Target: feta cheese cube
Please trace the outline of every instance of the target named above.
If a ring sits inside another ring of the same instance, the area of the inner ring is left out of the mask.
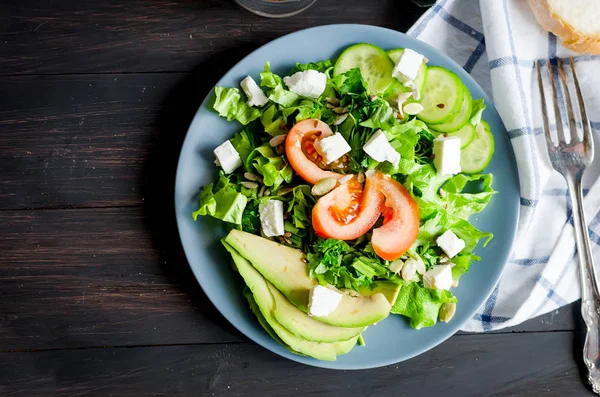
[[[373,159],[379,162],[389,161],[395,168],[397,166],[400,160],[400,155],[389,143],[384,133],[380,129],[373,134],[373,136],[363,145],[363,150]]]
[[[265,236],[269,237],[282,236],[285,232],[284,228],[283,207],[283,201],[272,199],[264,203],[259,204],[259,213],[262,230]]]
[[[433,161],[438,173],[443,175],[450,174],[456,174],[461,172],[461,168],[460,164],[461,158],[461,143],[459,137],[447,137],[441,136],[433,140],[433,151],[434,157]]]
[[[343,156],[345,154],[351,151],[350,145],[348,144],[340,133],[335,133],[335,134],[319,140],[315,141],[314,146],[317,152],[323,157],[323,161],[327,164],[329,164]]]
[[[316,317],[326,316],[333,312],[339,304],[343,296],[340,292],[334,290],[317,284],[310,292],[309,297],[309,303],[308,307],[310,316],[318,316]]]
[[[284,82],[292,92],[294,92],[299,95],[313,99],[317,99],[324,91],[327,83],[327,76],[323,73],[313,70],[308,70],[304,71],[298,72],[290,76],[283,77]]]
[[[392,75],[403,83],[406,83],[414,81],[422,64],[424,63],[425,59],[423,55],[413,50],[407,48],[405,49],[393,70]]]
[[[242,165],[241,159],[238,153],[229,140],[228,140],[213,150],[216,157],[215,165],[216,164],[221,167],[226,174],[229,174]]]
[[[437,244],[444,252],[449,258],[452,258],[458,254],[461,250],[465,248],[465,242],[454,234],[451,230],[448,230],[436,239]]]
[[[262,90],[251,76],[248,76],[239,83],[241,87],[248,98],[247,104],[252,107],[253,106],[262,106],[266,104],[269,100],[266,96]]]
[[[426,288],[440,290],[449,290],[452,286],[453,282],[452,273],[452,265],[435,265],[432,269],[426,272],[423,276],[423,283]]]

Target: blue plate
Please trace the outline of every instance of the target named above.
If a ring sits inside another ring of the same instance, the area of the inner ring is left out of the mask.
[[[333,363],[293,354],[273,340],[260,326],[242,295],[242,284],[237,274],[232,271],[229,257],[218,241],[226,232],[218,221],[206,218],[194,222],[190,215],[198,207],[197,198],[200,187],[211,182],[216,174],[213,149],[234,134],[242,126],[219,117],[208,105],[213,92],[204,100],[189,129],[180,156],[176,180],[176,214],[181,240],[191,268],[207,296],[228,321],[253,341],[274,352],[295,361],[319,367],[339,369],[363,369],[384,366],[405,360],[429,350],[454,334],[465,321],[472,317],[492,291],[498,280],[508,256],[515,235],[519,208],[519,186],[514,157],[504,126],[490,99],[478,85],[459,65],[431,46],[396,31],[378,27],[359,25],[329,25],[300,31],[275,40],[251,53],[225,74],[217,86],[236,86],[248,74],[257,79],[266,61],[271,61],[274,73],[285,74],[298,62],[302,63],[336,58],[344,48],[355,43],[366,42],[388,49],[403,47],[411,48],[425,55],[431,65],[440,65],[457,73],[475,98],[484,98],[487,106],[483,117],[490,125],[495,137],[495,154],[487,171],[495,174],[494,187],[498,192],[484,212],[474,217],[474,226],[493,233],[495,237],[485,249],[479,247],[478,254],[484,259],[473,263],[470,270],[461,280],[460,286],[453,291],[460,301],[453,321],[418,331],[411,329],[406,320],[400,316],[393,315],[365,332],[366,347],[355,347],[351,353],[340,357]]]

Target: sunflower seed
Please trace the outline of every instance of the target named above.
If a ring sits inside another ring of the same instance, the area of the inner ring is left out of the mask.
[[[301,260],[303,261],[301,262],[308,263],[308,260],[307,259],[303,257]]]
[[[244,175],[244,177],[250,181],[259,181],[259,177],[255,174],[249,172],[245,172]]]
[[[282,144],[286,140],[287,134],[283,134],[285,135],[278,135],[270,139],[269,143],[271,147],[276,147]]]
[[[260,198],[264,196],[264,191],[265,193],[266,186],[263,185],[260,189],[258,193],[258,197]]]
[[[361,173],[358,173],[357,177],[357,181],[360,183],[364,183],[365,179],[365,177],[364,173],[360,172]]]
[[[393,113],[394,117],[401,120],[404,119],[404,115],[402,111],[402,109],[398,110],[400,111],[394,111]]]
[[[253,189],[258,188],[259,185],[255,182],[246,181],[242,181],[241,184],[243,186],[249,189]]]
[[[292,245],[293,244],[291,240],[286,238],[282,239],[289,245]]]
[[[337,182],[336,178],[331,177],[327,177],[320,180],[312,187],[311,192],[314,196],[320,196],[324,195],[328,193],[336,186]]]
[[[340,104],[340,100],[336,98],[332,97],[329,97],[325,98],[327,103],[337,106]]]
[[[456,303],[445,303],[441,306],[439,314],[440,321],[448,323],[453,317],[456,311]]]
[[[377,97],[376,95],[370,95],[369,99],[371,100],[369,101],[374,101],[378,98]]]
[[[335,107],[331,109],[333,112],[339,114],[343,114],[348,112],[348,108],[346,107]]]
[[[285,241],[283,237],[282,236],[278,236],[277,239],[282,245]]]
[[[449,257],[445,255],[441,255],[439,261],[440,264],[444,264],[449,262]]]
[[[353,176],[351,175],[345,175],[338,180],[338,181],[341,185],[345,184],[352,179]]]
[[[281,196],[285,195],[293,191],[294,189],[295,188],[291,186],[287,186],[278,190],[277,194]]]
[[[416,274],[417,270],[417,266],[416,261],[407,261],[404,265],[401,270],[401,275],[403,280],[408,281],[413,279],[413,278]]]
[[[418,114],[424,110],[424,108],[421,104],[417,103],[409,103],[403,106],[403,112],[409,115],[414,115]]]
[[[292,236],[292,233],[290,232],[285,232],[284,235],[284,237],[288,238]]]
[[[266,189],[264,192],[264,196],[270,196],[271,192],[270,189]]]
[[[333,124],[335,125],[339,125],[345,121],[348,116],[348,113],[344,113],[346,114],[341,114],[337,116]]]
[[[335,108],[336,107],[338,106],[336,105],[334,105],[330,103],[327,103],[325,104],[326,108],[331,109]]]

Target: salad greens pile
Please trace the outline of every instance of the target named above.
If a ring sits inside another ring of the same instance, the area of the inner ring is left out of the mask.
[[[447,259],[435,240],[443,232],[450,229],[467,245],[453,260],[452,275],[455,283],[467,272],[471,263],[481,258],[472,252],[481,240],[484,246],[493,236],[477,229],[468,220],[470,216],[483,210],[494,194],[491,174],[458,175],[439,175],[432,162],[433,139],[439,134],[413,115],[399,119],[389,99],[397,87],[393,86],[379,95],[370,94],[360,69],[355,68],[333,77],[332,61],[297,64],[290,72],[314,70],[328,74],[325,92],[317,99],[302,97],[288,89],[281,76],[273,73],[268,62],[260,76],[260,86],[270,102],[262,108],[250,107],[238,88],[216,87],[214,109],[229,121],[236,120],[244,126],[230,141],[241,157],[242,166],[230,174],[220,173],[216,183],[205,186],[200,192],[200,207],[192,216],[210,216],[228,223],[229,227],[260,235],[262,231],[257,206],[270,200],[284,201],[285,235],[277,238],[278,242],[302,250],[306,255],[310,269],[310,276],[323,285],[329,284],[341,289],[359,290],[371,287],[376,280],[388,280],[403,285],[391,311],[407,317],[415,329],[435,325],[441,304],[457,301],[450,291],[426,289],[419,275],[407,281],[390,269],[390,263],[377,256],[371,246],[369,233],[351,242],[317,236],[311,226],[311,211],[317,199],[311,193],[311,187],[295,174],[281,146],[273,147],[268,142],[274,137],[287,133],[296,122],[309,118],[317,118],[331,126],[333,131],[341,133],[351,147],[349,167],[337,172],[355,174],[377,169],[404,185],[419,206],[420,227],[416,241],[403,258],[420,257],[428,270]],[[383,130],[392,147],[402,155],[399,164],[395,166],[388,162],[380,163],[370,158],[361,148],[378,129]],[[328,104],[327,98],[339,98],[339,107],[347,110],[347,118],[335,126],[338,115]],[[473,101],[471,124],[479,124],[484,106],[483,100]],[[263,188],[250,184],[244,174],[257,175]]]

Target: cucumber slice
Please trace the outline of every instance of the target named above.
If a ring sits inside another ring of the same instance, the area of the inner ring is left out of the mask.
[[[482,121],[483,129],[478,129],[481,131],[475,133],[475,136],[471,143],[465,148],[461,150],[461,166],[462,172],[472,174],[482,172],[487,167],[490,162],[494,152],[494,140],[489,125],[484,121]]]
[[[468,89],[465,88],[464,91],[463,98],[460,110],[457,113],[444,123],[432,125],[431,127],[437,131],[446,132],[451,132],[456,131],[460,129],[470,120],[472,112],[472,99]]]
[[[425,63],[423,63],[417,74],[417,76],[414,81],[416,86],[418,87],[420,92],[422,92],[425,86],[427,73],[427,67]],[[386,51],[388,55],[395,65],[398,61],[404,52],[404,48],[394,49]],[[405,92],[409,90],[409,89],[402,86]],[[404,91],[399,91],[399,93]]]
[[[394,79],[392,75],[394,64],[385,52],[380,48],[371,44],[356,44],[345,49],[336,61],[334,68],[334,75],[342,74],[351,69],[356,68],[360,68],[363,79],[367,82],[369,93],[383,93],[392,83]]]
[[[465,148],[472,142],[475,137],[476,133],[476,128],[470,123],[466,123],[463,127],[456,131],[446,133],[449,136],[453,136],[458,137],[461,141],[461,149]]]
[[[434,124],[439,124],[448,120],[460,110],[466,88],[457,75],[441,67],[435,66],[428,67],[427,80],[422,95],[421,104],[425,109],[417,115],[418,118],[427,123]]]

